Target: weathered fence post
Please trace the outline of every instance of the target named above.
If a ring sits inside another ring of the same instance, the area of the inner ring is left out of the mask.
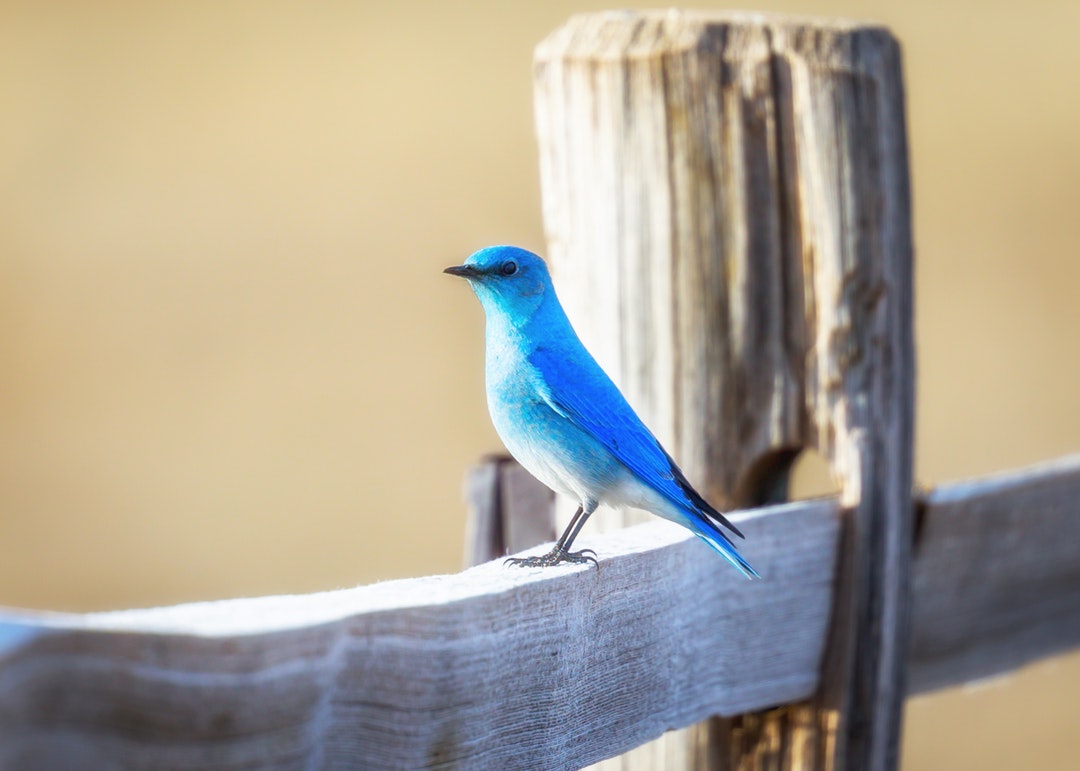
[[[608,12],[576,17],[538,46],[534,70],[545,225],[557,288],[583,338],[697,484],[719,503],[756,504],[784,497],[790,463],[806,447],[823,453],[840,485],[846,528],[822,687],[814,702],[699,726],[682,748],[643,749],[647,757],[680,758],[699,767],[888,769],[897,766],[909,608],[913,405],[912,256],[907,154],[899,45],[885,28],[746,15]],[[752,562],[754,543],[743,548]]]
[[[539,544],[556,540],[553,498],[554,493],[537,481],[507,455],[494,455],[485,458],[468,472],[465,483],[465,496],[468,509],[464,554],[465,567],[481,564],[507,554],[518,552]]]

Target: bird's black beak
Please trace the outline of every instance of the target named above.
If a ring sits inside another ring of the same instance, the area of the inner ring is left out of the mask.
[[[460,265],[446,268],[443,272],[452,275],[468,279],[476,277],[480,275],[480,271],[473,266],[469,265]]]

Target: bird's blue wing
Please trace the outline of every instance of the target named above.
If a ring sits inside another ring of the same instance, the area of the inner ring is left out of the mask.
[[[539,346],[530,354],[529,359],[544,381],[539,389],[550,406],[598,441],[639,479],[691,516],[698,515],[709,525],[708,535],[716,536],[731,544],[714,523],[720,523],[742,538],[742,533],[697,493],[671,458],[636,414],[608,376],[584,349],[570,350],[560,345],[560,350]],[[716,550],[722,550],[704,533],[700,533]]]

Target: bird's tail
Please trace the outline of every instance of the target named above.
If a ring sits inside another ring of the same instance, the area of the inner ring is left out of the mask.
[[[699,515],[692,519],[690,529],[749,579],[760,578],[759,574],[735,548],[733,544],[725,535],[714,522],[707,517]]]

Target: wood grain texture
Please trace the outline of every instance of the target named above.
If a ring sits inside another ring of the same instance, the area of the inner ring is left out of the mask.
[[[485,460],[469,470],[464,482],[464,496],[467,508],[464,554],[464,566],[469,567],[493,560],[504,553],[505,540],[502,517],[500,467],[504,461],[498,457]]]
[[[576,17],[538,46],[535,89],[545,224],[556,286],[583,340],[706,496],[719,503],[754,504],[783,497],[790,463],[806,447],[824,454],[840,484],[847,525],[822,692],[796,715],[755,716],[747,726],[713,724],[707,736],[690,736],[684,758],[701,766],[894,768],[897,762],[908,618],[914,377],[910,201],[899,45],[885,29],[851,23],[671,11],[602,13]],[[746,763],[708,748],[716,733],[739,736]],[[634,519],[602,514],[599,527],[618,526]]]
[[[803,699],[817,688],[840,531],[837,502],[819,501],[760,510],[738,521],[748,535],[747,551],[766,579],[747,583],[681,530],[661,521],[583,541],[600,551],[602,567],[523,571],[490,563],[457,575],[420,578],[307,596],[271,597],[89,615],[0,612],[0,769],[92,767],[97,768],[576,768],[714,714],[732,714]],[[1080,644],[1080,455],[1034,469],[940,488],[926,496],[915,565],[914,640],[910,661],[912,690],[921,691],[997,674]],[[724,747],[693,746],[694,762],[723,761],[709,753],[740,750],[767,768],[775,755],[760,748],[784,741],[784,724],[799,713],[779,707],[738,722]],[[653,742],[648,750],[659,764],[683,750]]]
[[[628,749],[674,726],[806,697],[814,690],[825,632],[839,522],[835,501],[816,501],[761,510],[739,518],[764,581],[748,582],[682,528],[659,521],[582,543],[600,552],[600,568],[510,569],[495,561],[455,575],[405,580],[310,596],[264,598],[88,615],[0,613],[0,769],[53,768],[197,769],[284,768],[575,768]]]
[[[466,566],[478,565],[505,555],[518,552],[555,539],[554,493],[533,478],[508,455],[489,457],[470,470],[466,478],[465,495],[468,508],[464,561]]]
[[[1031,661],[1080,646],[1080,454],[1051,463],[974,482],[945,486],[927,495],[914,566],[914,626],[910,661],[912,693],[1008,672]]]

